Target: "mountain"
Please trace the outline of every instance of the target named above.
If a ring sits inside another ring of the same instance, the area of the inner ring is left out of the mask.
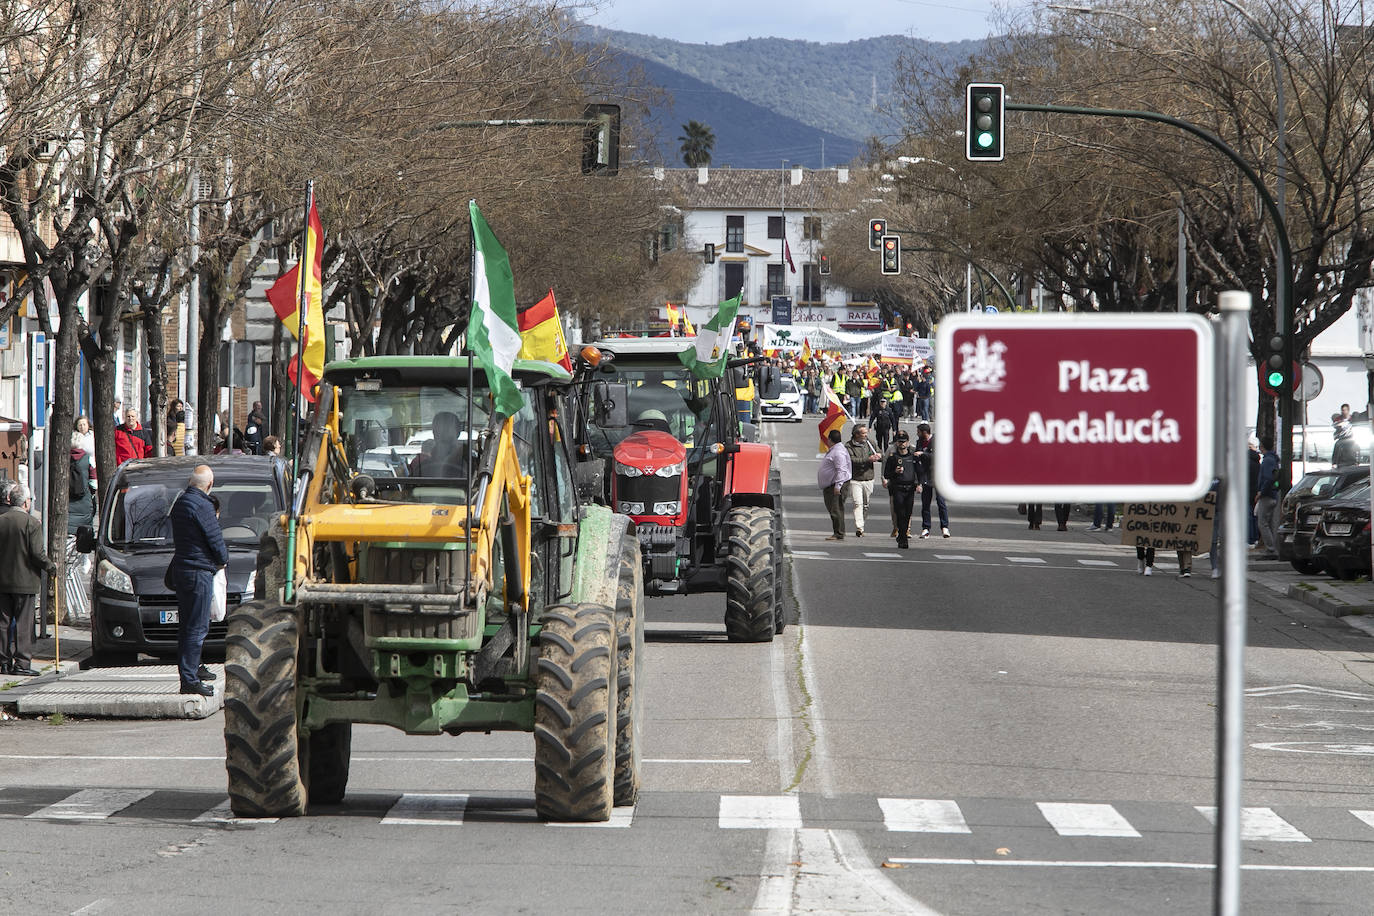
[[[641,61],[651,80],[669,90],[677,100],[672,113],[654,112],[654,121],[670,128],[663,131],[665,163],[680,164],[675,143],[667,142],[680,133],[678,126],[693,118],[710,126],[718,137],[712,164],[776,166],[784,158],[814,167],[819,165],[819,137],[826,136],[826,165],[849,160],[872,137],[892,137],[899,127],[884,110],[892,104],[894,80],[901,56],[928,57],[947,65],[962,62],[981,48],[982,41],[938,43],[893,34],[838,44],[773,38],[754,38],[719,45],[695,44],[624,31],[584,27],[583,39],[605,44]],[[760,112],[727,100],[731,95],[786,120],[762,126],[753,121]],[[787,143],[772,142],[777,130],[789,138]],[[794,122],[816,132],[809,135],[785,122]],[[834,146],[833,136],[850,141],[850,146]]]
[[[710,126],[716,138],[711,163],[713,167],[758,168],[779,168],[784,159],[811,169],[847,163],[862,151],[863,142],[819,129],[654,62],[622,54],[622,60],[641,66],[650,82],[667,90],[673,101],[672,107],[656,108],[650,112],[650,124],[659,140],[659,154],[662,163],[671,167],[682,165],[677,138],[682,134],[682,126],[692,119]]]

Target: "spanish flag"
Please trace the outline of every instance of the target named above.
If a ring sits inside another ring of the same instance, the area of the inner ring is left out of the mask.
[[[322,252],[323,238],[322,225],[312,196],[308,214],[305,252],[302,260],[279,278],[268,290],[266,295],[276,314],[293,337],[298,335],[301,324],[299,310],[301,299],[301,263],[309,265],[305,288],[306,313],[304,326],[305,332],[298,356],[288,364],[288,375],[295,383],[303,356],[304,374],[299,383],[308,400],[315,401],[314,390],[323,375],[325,347],[322,293]]]
[[[517,358],[542,360],[559,364],[571,373],[572,367],[564,334],[553,291],[551,288],[547,295],[536,304],[520,312],[517,317],[522,344]]]
[[[803,345],[801,351],[800,361],[804,365],[809,364],[812,358],[812,351],[809,345],[809,338],[804,338]]]
[[[833,390],[826,386],[824,390],[827,401],[827,409],[825,415],[819,422],[820,454],[828,451],[831,445],[827,436],[831,430],[841,430],[849,417],[848,413],[840,403]]]

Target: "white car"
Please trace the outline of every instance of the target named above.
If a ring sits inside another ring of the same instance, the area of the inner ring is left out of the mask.
[[[781,392],[777,399],[766,399],[761,402],[763,420],[788,420],[792,422],[801,422],[803,418],[803,397],[793,378],[784,376],[781,380]]]

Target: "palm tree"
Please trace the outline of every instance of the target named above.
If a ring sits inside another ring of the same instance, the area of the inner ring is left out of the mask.
[[[683,125],[684,135],[677,137],[682,143],[680,150],[685,165],[689,167],[709,166],[711,161],[711,151],[715,142],[715,137],[709,126],[691,119],[687,124]]]

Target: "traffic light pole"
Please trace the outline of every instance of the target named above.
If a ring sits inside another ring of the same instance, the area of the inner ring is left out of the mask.
[[[1227,156],[1242,172],[1255,188],[1274,226],[1278,247],[1278,274],[1275,299],[1277,328],[1284,341],[1284,363],[1290,376],[1289,387],[1294,385],[1291,367],[1295,360],[1293,339],[1294,321],[1290,306],[1292,285],[1292,256],[1290,242],[1282,216],[1272,195],[1251,166],[1232,148],[1218,137],[1187,121],[1155,112],[1132,110],[1103,109],[1047,104],[1015,103],[1007,99],[1004,103],[1005,110],[1087,116],[1125,118],[1166,124],[1177,127],[1207,143]],[[1279,406],[1281,476],[1284,492],[1292,485],[1292,467],[1293,391],[1280,393]]]

